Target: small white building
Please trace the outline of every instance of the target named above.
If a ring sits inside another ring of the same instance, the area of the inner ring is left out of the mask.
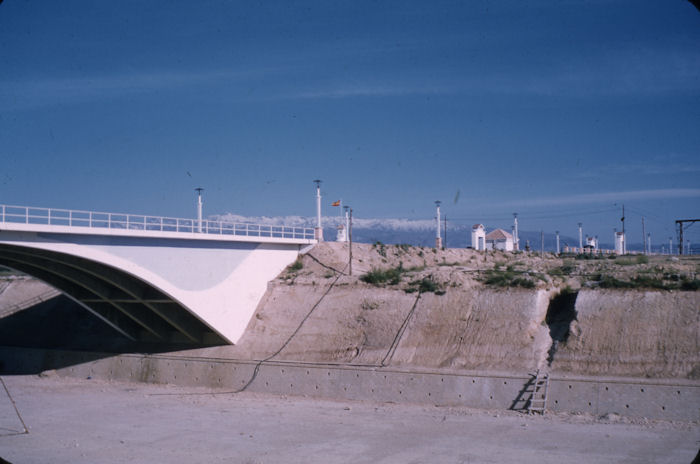
[[[484,251],[486,248],[486,235],[484,227],[482,224],[476,224],[472,226],[471,237],[471,245],[473,249],[480,251]]]
[[[336,241],[339,242],[346,242],[348,241],[347,232],[345,226],[341,224],[341,225],[337,226],[337,232]]]
[[[514,246],[513,235],[509,233],[502,229],[497,229],[485,235],[486,249],[491,250],[514,251]]]
[[[621,255],[625,253],[625,236],[626,235],[621,232],[616,232],[615,235],[615,253]]]
[[[597,237],[588,237],[587,235],[585,242],[584,249],[596,251],[598,248],[598,241]]]

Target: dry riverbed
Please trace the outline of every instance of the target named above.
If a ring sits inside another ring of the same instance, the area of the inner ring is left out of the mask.
[[[276,463],[480,463],[518,462],[539,464],[569,462],[606,463],[691,463],[700,445],[700,427],[698,423],[634,421],[613,416],[599,418],[583,415],[548,414],[544,416],[529,416],[519,413],[416,405],[336,401],[246,393],[231,394],[224,391],[159,385],[106,382],[97,380],[31,376],[10,376],[3,379],[29,432],[24,435],[22,425],[5,390],[0,388],[0,457],[13,464],[50,463],[167,463],[219,462],[249,464]]]

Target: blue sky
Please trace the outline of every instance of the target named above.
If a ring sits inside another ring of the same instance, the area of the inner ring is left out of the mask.
[[[205,187],[205,213],[251,216],[314,215],[314,179],[323,178],[324,214],[333,215],[329,202],[341,198],[353,206],[356,217],[428,220],[434,216],[433,200],[443,200],[443,213],[458,223],[484,222],[489,227],[509,227],[513,212],[519,212],[521,230],[558,230],[575,237],[579,220],[587,233],[605,236],[618,226],[621,203],[627,206],[628,231],[641,238],[641,215],[655,239],[674,235],[674,219],[700,216],[700,14],[688,1],[553,1],[387,2],[372,1],[264,2],[190,1],[50,2],[7,0],[0,4],[0,203],[187,217],[195,215],[195,187]]]

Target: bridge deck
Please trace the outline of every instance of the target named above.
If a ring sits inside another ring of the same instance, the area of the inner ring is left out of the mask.
[[[303,245],[316,243],[313,228],[307,228],[217,221],[128,214],[31,207],[23,206],[0,205],[0,226],[5,230],[83,234],[133,236],[148,236],[152,237],[234,241],[253,241],[261,243],[290,243]]]

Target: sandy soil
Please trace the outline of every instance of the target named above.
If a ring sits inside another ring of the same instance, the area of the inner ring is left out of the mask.
[[[539,464],[569,462],[606,463],[691,463],[700,445],[700,425],[696,423],[630,421],[615,417],[596,418],[578,415],[525,416],[519,413],[425,406],[312,400],[303,398],[284,398],[248,393],[233,395],[211,390],[35,376],[3,377],[29,432],[22,435],[23,428],[4,389],[0,389],[0,457],[14,464],[49,463],[167,463],[220,462],[249,464],[276,463],[488,463],[514,462]]]

